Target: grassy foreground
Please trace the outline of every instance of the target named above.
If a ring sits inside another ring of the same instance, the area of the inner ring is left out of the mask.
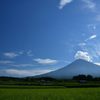
[[[70,88],[68,89],[0,89],[0,100],[100,100],[100,88]]]

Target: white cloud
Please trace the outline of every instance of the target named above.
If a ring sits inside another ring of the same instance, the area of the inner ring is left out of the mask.
[[[85,4],[85,8],[87,8],[91,10],[91,11],[95,11],[96,9],[96,2],[95,4],[94,0],[82,0]]]
[[[13,64],[15,62],[6,60],[5,61],[1,60],[3,61],[0,61],[0,64],[4,64],[2,65],[9,64]]]
[[[47,65],[51,64],[55,64],[59,61],[51,59],[46,59],[36,58],[38,59],[34,59],[34,61],[40,64]]]
[[[97,37],[97,35],[93,35],[91,36],[87,39],[85,41],[91,40]]]
[[[46,69],[42,70],[25,70],[11,69],[6,69],[4,70],[0,70],[0,75],[7,76],[19,77],[32,76],[42,74],[47,73],[53,70],[44,70]]]
[[[67,4],[72,2],[74,0],[60,0],[59,9],[63,9],[63,7],[67,5]]]
[[[94,0],[80,0],[86,5],[83,7],[90,9],[91,11],[95,11],[96,9],[96,2],[95,4]],[[63,9],[63,7],[70,3],[74,1],[75,0],[60,0],[59,9]]]
[[[5,56],[9,58],[14,58],[20,55],[16,54],[18,53],[11,52],[8,52],[4,53],[4,57]]]
[[[98,63],[93,63],[95,64],[99,66],[100,66],[100,63],[96,62]]]
[[[92,35],[92,37],[91,35],[89,39],[91,39],[89,40],[96,38],[98,36],[96,35]]]
[[[92,61],[92,57],[88,54],[88,52],[81,51],[77,51],[74,57],[76,58],[74,59],[81,59],[91,62]]]

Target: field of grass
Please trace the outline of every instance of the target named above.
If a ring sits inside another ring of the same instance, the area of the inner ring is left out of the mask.
[[[11,89],[2,89],[4,88],[0,89],[0,100],[100,100],[100,88],[69,88],[67,89],[68,88],[63,89],[57,88],[59,89],[13,89],[15,88]]]

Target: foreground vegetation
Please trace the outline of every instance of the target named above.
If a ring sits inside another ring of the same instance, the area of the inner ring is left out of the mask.
[[[51,78],[34,78],[32,77],[20,78],[4,77],[0,77],[0,88],[27,88],[31,89],[32,87],[32,89],[37,88],[44,88],[45,86],[49,88],[53,87],[57,88],[55,87],[71,88],[74,87],[72,88],[81,87],[100,87],[100,78],[95,78],[95,79],[88,75],[89,76],[80,75],[78,76],[73,77],[73,79],[67,80],[59,80]]]
[[[72,77],[74,78],[70,80],[58,80],[50,78],[34,78],[30,77],[26,78],[18,78],[4,77],[0,77],[0,100],[99,100],[100,98],[100,78],[95,78],[95,79],[90,76],[79,75],[79,76]]]
[[[66,89],[0,89],[0,100],[99,100],[100,98],[100,88],[70,88]]]

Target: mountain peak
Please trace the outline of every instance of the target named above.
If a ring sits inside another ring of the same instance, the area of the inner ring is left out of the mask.
[[[95,65],[95,64],[86,60],[82,59],[78,59],[76,60],[69,65],[71,65],[75,66],[82,67],[86,66],[89,67],[93,65]]]
[[[88,75],[92,75],[94,77],[100,77],[100,67],[98,65],[94,64],[91,62],[87,61],[83,59],[78,59],[76,60],[70,64],[62,68],[55,71],[44,74],[39,76],[40,77],[48,77],[60,79],[68,79],[73,77],[74,76],[81,75],[79,74]]]

